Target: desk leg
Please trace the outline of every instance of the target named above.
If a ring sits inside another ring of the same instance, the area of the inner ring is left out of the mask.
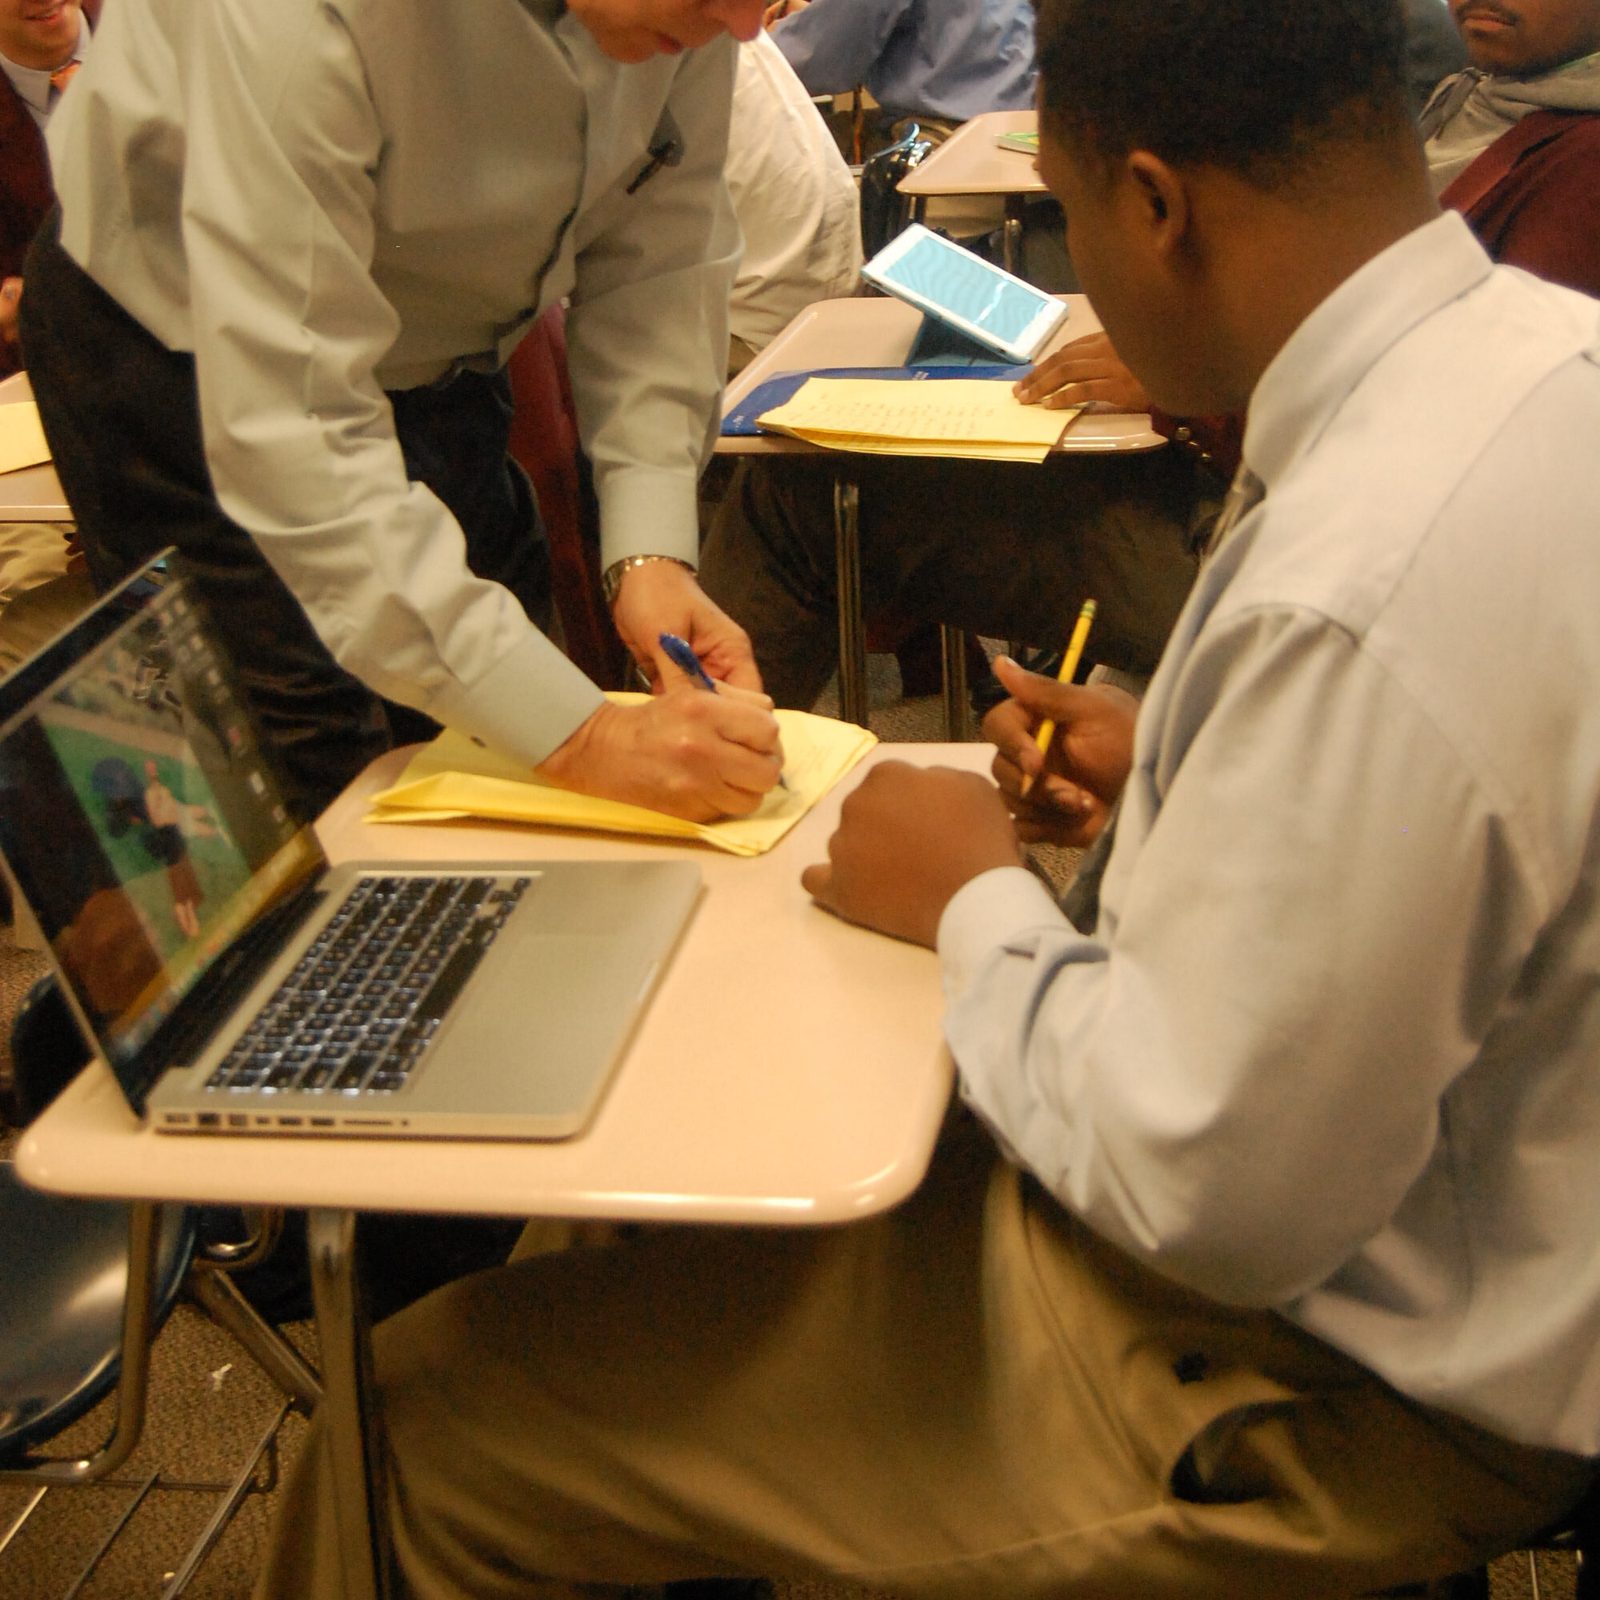
[[[1002,265],[1007,271],[1020,276],[1024,202],[1020,196],[1006,196],[1006,215],[1002,227]]]
[[[842,473],[836,476],[834,497],[839,647],[838,686],[841,719],[865,726],[869,725],[864,618],[862,608],[859,537],[859,487]]]
[[[356,1267],[356,1216],[348,1211],[313,1210],[308,1213],[308,1240],[313,1296],[321,1352],[323,1448],[329,1452],[335,1516],[341,1548],[344,1600],[386,1600],[392,1591],[384,1501],[385,1459],[381,1423],[369,1403],[373,1384],[369,1325]]]
[[[944,712],[947,739],[952,742],[965,742],[969,736],[968,716],[969,694],[966,655],[966,635],[962,629],[948,625],[940,625]]]

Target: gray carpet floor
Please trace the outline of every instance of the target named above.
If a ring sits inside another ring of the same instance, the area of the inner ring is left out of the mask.
[[[67,1593],[97,1545],[130,1503],[138,1485],[157,1472],[163,1485],[232,1478],[277,1410],[278,1394],[235,1343],[198,1313],[180,1305],[160,1335],[153,1354],[149,1416],[144,1440],[116,1486],[52,1491],[0,1558],[0,1600],[47,1600]],[[81,1591],[81,1600],[155,1600],[209,1516],[215,1497],[192,1487],[159,1487],[142,1501],[109,1555]],[[271,1489],[249,1498],[186,1592],[196,1600],[246,1600],[270,1533]],[[872,658],[873,728],[886,740],[926,740],[944,737],[938,700],[901,700],[892,658]],[[1526,1556],[1512,1556],[1498,1563],[1492,1573],[1493,1600],[1570,1600],[1575,1588],[1571,1562],[1565,1557],[1541,1556],[1538,1588],[1530,1584]],[[44,965],[40,955],[17,949],[0,934],[0,1042],[17,1002]],[[872,1600],[865,1592],[831,1583],[780,1584],[777,1600]],[[93,1448],[110,1426],[104,1406],[58,1442],[68,1452]],[[27,1490],[0,1484],[0,1539],[29,1502]],[[292,1460],[304,1437],[305,1424],[292,1416],[281,1434],[281,1462]],[[1063,852],[1042,863],[1057,880],[1071,870],[1072,856]],[[288,1332],[314,1360],[314,1335],[309,1325],[297,1325]],[[9,1154],[11,1139],[0,1138],[0,1154]],[[999,1596],[974,1596],[972,1600],[1005,1600]]]

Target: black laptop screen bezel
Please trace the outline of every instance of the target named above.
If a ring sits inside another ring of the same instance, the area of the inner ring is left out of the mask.
[[[297,920],[315,897],[315,886],[328,864],[311,824],[300,821],[274,855],[286,869],[281,888],[251,926],[214,955],[161,1023],[131,1050],[114,1047],[95,1025],[95,1010],[54,948],[48,950],[61,988],[94,1055],[109,1067],[133,1109],[142,1116],[150,1088],[166,1069],[186,1061],[215,1025],[224,1019],[240,989],[281,947],[283,922]],[[252,757],[264,782],[263,804],[283,806],[292,818],[269,748],[264,745],[228,663],[226,648],[170,549],[115,588],[57,638],[0,682],[0,742],[10,737],[48,702],[65,679],[141,625],[155,608],[180,596],[197,611],[207,644],[228,679],[234,710],[248,730]],[[49,936],[49,918],[40,914],[52,898],[37,876],[47,869],[46,850],[20,847],[6,817],[0,817],[0,846],[18,889]],[[262,928],[271,928],[271,938],[253,937]]]

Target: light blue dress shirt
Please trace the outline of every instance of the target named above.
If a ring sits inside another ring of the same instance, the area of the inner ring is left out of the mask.
[[[1517,1440],[1592,1454],[1600,1450],[1600,634],[1600,304],[1491,262],[1453,213],[1397,242],[1342,285],[1297,330],[1262,377],[1249,408],[1243,455],[1267,490],[1203,569],[1145,700],[1094,936],[1073,932],[1034,878],[1017,868],[983,874],[953,899],[940,926],[952,1045],[967,1096],[1007,1145],[1091,1226],[1149,1265],[1225,1302],[1273,1307],[1410,1394]]]
[[[1035,85],[1033,8],[1026,0],[811,0],[810,5],[776,25],[772,36],[812,94],[841,93],[863,84],[878,103],[894,114],[915,114],[960,122],[987,111],[1031,109]]]

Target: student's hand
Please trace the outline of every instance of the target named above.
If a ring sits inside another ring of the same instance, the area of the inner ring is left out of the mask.
[[[873,767],[843,803],[840,826],[829,842],[829,861],[806,868],[801,883],[821,907],[847,920],[899,938],[933,948],[941,916],[948,902],[965,883],[993,867],[1020,865],[1020,849],[1005,806],[995,788],[980,775],[943,768],[922,768],[888,760]]]
[[[18,328],[18,310],[23,287],[23,279],[19,277],[6,277],[0,284],[0,344],[14,347],[19,343]]]
[[[769,30],[777,23],[803,9],[810,0],[774,0],[765,9],[763,15],[763,27]]]
[[[729,687],[710,693],[679,675],[676,682],[646,702],[630,705],[604,704],[536,770],[543,781],[579,792],[639,805],[697,822],[752,813],[781,776],[783,756],[778,727],[768,696]]]
[[[1042,360],[1014,386],[1014,392],[1021,401],[1054,409],[1084,406],[1095,412],[1148,412],[1152,402],[1143,387],[1119,357],[1108,336],[1101,332],[1073,341]]]
[[[1015,818],[1017,837],[1028,843],[1044,842],[1077,847],[1087,845],[1099,834],[1131,768],[1134,719],[1139,705],[1133,696],[1110,686],[1077,686],[1028,672],[1003,656],[994,662],[994,671],[1011,698],[994,708],[983,721],[983,735],[997,747],[992,772]],[[1037,748],[1036,733],[1045,719],[1056,722],[1056,732],[1047,756]],[[1025,799],[1022,793],[1025,778],[1034,778]]]
[[[675,561],[654,561],[632,569],[624,575],[613,611],[613,620],[626,647],[654,688],[681,678],[659,647],[660,634],[667,631],[688,641],[711,678],[759,694],[763,688],[747,633],[705,595],[693,575]]]

